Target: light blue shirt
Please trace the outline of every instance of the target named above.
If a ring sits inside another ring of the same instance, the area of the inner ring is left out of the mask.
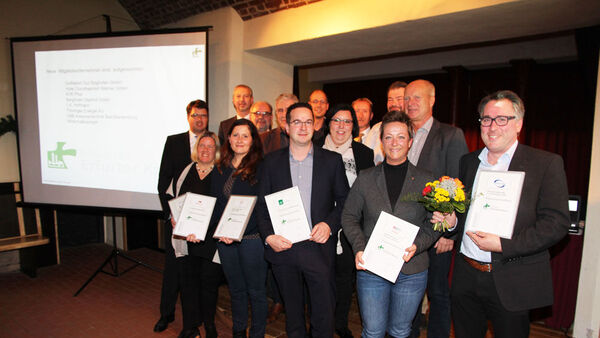
[[[291,152],[289,153],[290,169],[293,186],[298,186],[300,193],[303,205],[309,225],[310,225],[312,229],[311,210],[312,177],[313,167],[313,148],[312,145],[306,157],[306,158],[301,161],[295,160]]]
[[[414,132],[413,138],[412,145],[408,153],[408,158],[411,163],[416,166],[418,162],[420,155],[429,133],[433,124],[433,117],[430,117],[424,125],[420,128]]]
[[[480,170],[499,171],[508,171],[509,166],[519,141],[516,141],[504,154],[502,154],[495,165],[490,164],[488,161],[488,151],[487,147],[483,149],[479,156],[480,162],[474,182],[473,187],[477,185]],[[480,262],[489,263],[491,262],[491,252],[481,250],[471,239],[465,232],[463,235],[460,251],[464,255]]]

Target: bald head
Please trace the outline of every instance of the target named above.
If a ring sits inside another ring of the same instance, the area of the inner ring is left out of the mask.
[[[407,114],[413,123],[416,131],[418,129],[432,117],[433,107],[435,100],[435,88],[433,84],[426,80],[419,79],[408,84],[405,91],[405,109]]]

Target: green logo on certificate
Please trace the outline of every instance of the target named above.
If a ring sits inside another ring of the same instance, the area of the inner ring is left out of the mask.
[[[284,219],[282,219],[281,223],[284,224],[286,223],[286,220]]]
[[[489,208],[491,206],[487,203],[482,207],[487,208]]]
[[[284,203],[282,199],[280,199],[279,201],[278,199],[278,204],[280,205],[284,205],[282,204]]]
[[[378,249],[382,250],[383,249],[384,249],[383,245],[380,244],[378,247]]]

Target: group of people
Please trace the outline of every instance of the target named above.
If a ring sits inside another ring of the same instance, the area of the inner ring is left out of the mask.
[[[184,326],[179,337],[199,337],[199,326],[203,325],[208,337],[216,337],[215,316],[219,285],[224,275],[230,292],[234,337],[265,337],[266,324],[284,308],[288,337],[353,337],[347,323],[353,292],[356,287],[364,337],[418,337],[421,324],[420,306],[426,291],[430,304],[427,337],[449,337],[452,319],[456,337],[484,337],[490,320],[496,337],[527,337],[529,333],[529,310],[553,303],[548,249],[568,232],[567,187],[562,157],[520,144],[517,139],[523,125],[524,104],[517,94],[504,89],[482,99],[478,111],[483,148],[469,154],[462,130],[434,119],[435,86],[427,80],[417,80],[407,84],[398,80],[388,87],[388,112],[379,123],[372,125],[372,102],[362,97],[349,104],[331,105],[322,89],[312,92],[307,103],[299,102],[293,94],[280,94],[274,103],[277,127],[273,127],[273,107],[265,101],[254,102],[251,87],[238,84],[232,93],[236,116],[220,122],[218,136],[208,130],[208,105],[202,100],[191,101],[186,110],[190,131],[167,137],[161,163],[158,190],[165,217],[174,228],[175,224],[167,201],[187,192],[217,197],[206,238],[173,238],[171,226],[165,226],[165,263],[160,310],[161,316],[154,329],[162,332],[174,318],[176,298],[180,292]],[[512,237],[508,239],[480,231],[463,231],[469,209],[464,214],[429,212],[419,203],[403,197],[420,193],[427,183],[445,175],[460,179],[470,192],[481,170],[526,172]],[[405,250],[403,267],[394,283],[364,269],[362,255],[382,210],[420,228],[413,244]],[[309,240],[294,243],[274,231],[264,196],[297,186],[311,231]],[[258,196],[241,241],[212,236],[231,195]],[[445,221],[451,229],[444,233],[433,231],[433,223]],[[448,281],[453,249],[457,251],[451,290]],[[267,293],[275,303],[269,314]]]

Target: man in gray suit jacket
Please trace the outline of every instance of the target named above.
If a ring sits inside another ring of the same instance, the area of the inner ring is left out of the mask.
[[[525,176],[511,239],[480,231],[463,231],[466,215],[461,215],[458,229],[460,252],[455,262],[451,294],[453,319],[456,337],[485,337],[488,320],[492,322],[495,337],[529,337],[529,310],[549,305],[553,303],[552,278],[548,248],[558,242],[567,233],[569,225],[567,181],[561,156],[519,144],[517,138],[523,124],[524,107],[520,98],[512,91],[499,91],[484,98],[479,106],[482,139],[486,147],[464,156],[460,163],[460,178],[468,190],[472,189],[480,170],[507,171],[524,171]]]
[[[408,154],[409,161],[418,167],[430,171],[436,179],[445,175],[457,178],[458,174],[459,160],[468,150],[462,130],[453,126],[439,122],[433,116],[433,106],[435,102],[435,87],[431,82],[424,80],[415,80],[406,86],[404,98],[406,111],[414,125],[414,139],[413,144]],[[452,257],[452,251],[454,242],[450,237],[455,233],[447,232],[428,251],[430,264],[429,269],[427,288],[427,293],[430,304],[429,318],[427,332],[428,337],[448,337],[450,333],[450,298],[448,278]],[[418,312],[412,327],[411,337],[419,337],[420,315]]]

